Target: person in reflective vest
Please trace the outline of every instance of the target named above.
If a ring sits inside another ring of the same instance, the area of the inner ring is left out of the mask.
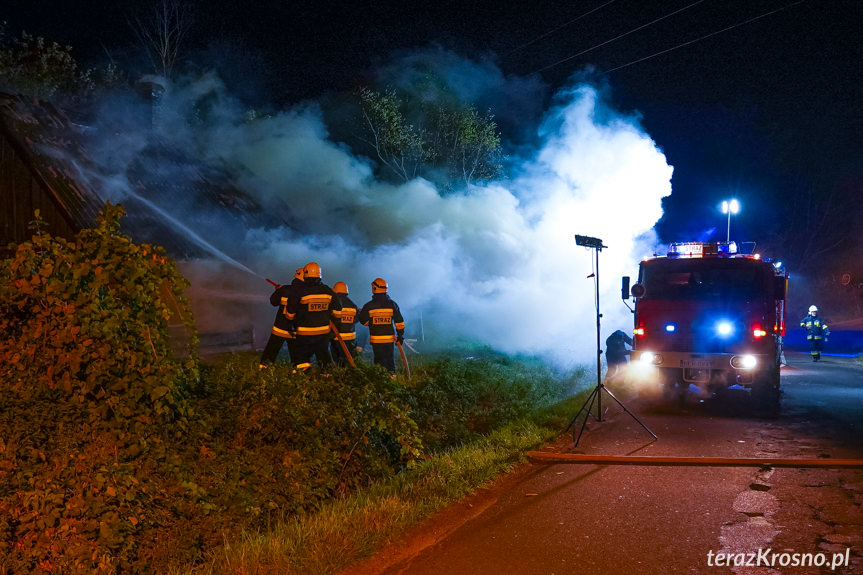
[[[401,344],[404,339],[404,320],[396,302],[391,299],[387,292],[388,287],[386,281],[380,277],[372,281],[372,299],[363,306],[358,317],[359,323],[369,328],[369,342],[372,346],[375,365],[381,365],[391,373],[395,373],[394,344],[397,340]]]
[[[337,320],[341,305],[331,288],[323,283],[321,269],[317,262],[310,262],[303,269],[303,283],[288,303],[288,318],[293,321],[296,329],[296,336],[294,366],[299,370],[306,371],[310,366],[313,355],[319,366],[324,367],[332,363],[329,344],[331,339],[331,321]]]
[[[807,342],[809,343],[810,351],[813,361],[819,361],[827,338],[830,332],[826,322],[817,316],[818,309],[814,304],[808,309],[809,313],[800,321],[800,326],[806,329],[807,337]]]
[[[295,354],[295,331],[293,322],[287,316],[288,301],[296,293],[298,288],[303,282],[303,268],[298,268],[291,284],[278,287],[270,297],[270,304],[278,307],[269,339],[263,351],[259,364],[259,369],[264,369],[275,361],[282,347],[286,342],[292,364]]]
[[[348,297],[348,288],[345,282],[339,281],[334,284],[332,288],[341,305],[341,309],[338,314],[338,319],[334,322],[339,335],[350,353],[354,355],[357,350],[357,345],[355,325],[358,318],[358,310],[356,304]],[[348,363],[341,345],[334,336],[330,345],[332,357],[339,366],[343,366]]]

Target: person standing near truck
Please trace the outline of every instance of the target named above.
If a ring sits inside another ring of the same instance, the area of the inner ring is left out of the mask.
[[[631,352],[626,347],[627,345],[632,346],[634,341],[622,330],[615,330],[606,340],[606,353],[607,367],[606,380],[612,380],[626,364],[628,360],[627,356]]]
[[[808,314],[800,321],[800,326],[806,329],[808,343],[813,361],[820,361],[822,351],[825,343],[830,332],[826,322],[817,316],[818,308],[814,305],[809,307]]]

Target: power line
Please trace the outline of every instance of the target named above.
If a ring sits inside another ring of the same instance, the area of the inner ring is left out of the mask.
[[[661,21],[677,14],[705,1],[703,0],[697,0],[697,1],[636,28],[618,36],[608,40],[575,54],[562,59],[538,70],[534,73],[539,73],[559,65],[565,62],[594,50],[598,48],[616,41],[631,34],[641,30]]]
[[[672,51],[701,41],[711,37],[717,35],[777,13],[805,2],[807,0],[798,0],[798,1],[749,19],[744,21],[739,22],[723,29],[713,32],[692,40],[688,41],[639,59],[630,62],[602,72],[600,75],[604,75],[623,68],[642,62],[655,57]]]
[[[512,54],[546,37],[566,27],[611,4],[617,0],[609,0],[609,1],[565,23],[545,33],[538,36],[532,40],[514,48],[506,54],[507,56]]]

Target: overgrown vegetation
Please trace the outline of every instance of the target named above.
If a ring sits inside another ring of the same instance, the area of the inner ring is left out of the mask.
[[[0,23],[0,89],[17,91],[32,97],[63,104],[76,104],[92,96],[95,90],[115,87],[123,82],[123,75],[112,62],[103,68],[82,68],[74,56],[72,46],[63,45],[40,36],[35,36],[24,31],[17,37],[9,35]]]
[[[524,461],[524,452],[558,436],[578,401],[574,399],[534,413],[532,418],[517,421],[463,446],[450,450],[417,465],[410,473],[400,474],[346,498],[332,500],[313,513],[304,514],[289,522],[283,522],[264,532],[246,531],[209,555],[209,561],[196,568],[190,567],[173,571],[174,575],[214,575],[248,573],[289,575],[322,575],[336,573],[370,556],[385,544],[398,538],[411,528],[437,511],[471,493]]]
[[[406,399],[411,408],[411,415],[421,430],[422,441],[428,453],[436,454],[471,441],[531,414],[537,410],[561,400],[575,388],[576,382],[566,380],[542,363],[525,360],[516,360],[500,354],[488,352],[468,359],[460,359],[444,356],[419,364],[415,369],[417,376],[411,384],[403,388]]]
[[[386,169],[388,175],[401,183],[422,176],[449,189],[458,181],[464,186],[480,181],[493,180],[501,175],[503,157],[499,130],[490,111],[482,114],[471,105],[464,104],[449,94],[439,81],[429,81],[422,87],[423,93],[419,98],[412,98],[393,89],[381,91],[362,86],[356,93],[363,119],[361,132],[365,134],[361,139]]]
[[[186,282],[158,247],[135,245],[118,231],[122,208],[107,205],[95,229],[82,231],[71,243],[39,232],[38,212],[33,241],[18,246],[13,258],[0,262],[0,458],[0,572],[88,572],[130,568],[138,562],[158,562],[158,554],[171,552],[154,545],[155,541],[175,538],[180,542],[191,527],[183,522],[194,506],[174,470],[183,464],[174,446],[189,434],[188,390],[199,377],[193,352],[183,362],[171,359],[167,325],[170,318],[186,326],[194,343],[192,316],[183,294]]]
[[[391,481],[386,497],[415,492],[405,524],[461,495],[517,458],[512,449],[471,471],[466,462],[442,486],[434,474],[440,458],[458,459],[453,447],[488,436],[564,396],[574,386],[541,365],[490,354],[470,360],[436,357],[417,362],[413,381],[394,380],[381,368],[360,363],[359,368],[304,376],[281,364],[260,373],[255,357],[235,354],[216,367],[200,367],[196,359],[193,319],[184,295],[185,281],[159,247],[136,245],[118,231],[122,208],[108,204],[97,225],[68,241],[42,233],[37,213],[32,241],[19,245],[11,258],[0,262],[0,514],[0,573],[162,573],[178,565],[209,563],[223,543],[250,540],[252,533],[293,533],[353,493],[375,498],[379,486]],[[379,534],[365,533],[357,556],[400,522],[396,521]],[[184,326],[181,350],[169,335],[169,328]],[[295,560],[280,558],[280,568]]]
[[[289,365],[278,365],[260,373],[252,356],[236,355],[221,366],[205,370],[193,402],[200,415],[202,456],[196,464],[196,476],[209,478],[206,484],[216,488],[207,496],[218,509],[236,509],[248,514],[247,521],[258,528],[314,507],[324,500],[389,475],[410,464],[420,456],[422,445],[414,422],[399,397],[398,384],[380,369],[362,365],[358,369],[338,372],[329,377],[297,375]]]

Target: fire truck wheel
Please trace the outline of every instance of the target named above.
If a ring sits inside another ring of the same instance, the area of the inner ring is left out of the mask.
[[[780,397],[781,395],[778,368],[766,374],[764,374],[754,380],[751,390],[751,397],[754,408],[765,415],[774,417],[778,415],[780,410]]]

